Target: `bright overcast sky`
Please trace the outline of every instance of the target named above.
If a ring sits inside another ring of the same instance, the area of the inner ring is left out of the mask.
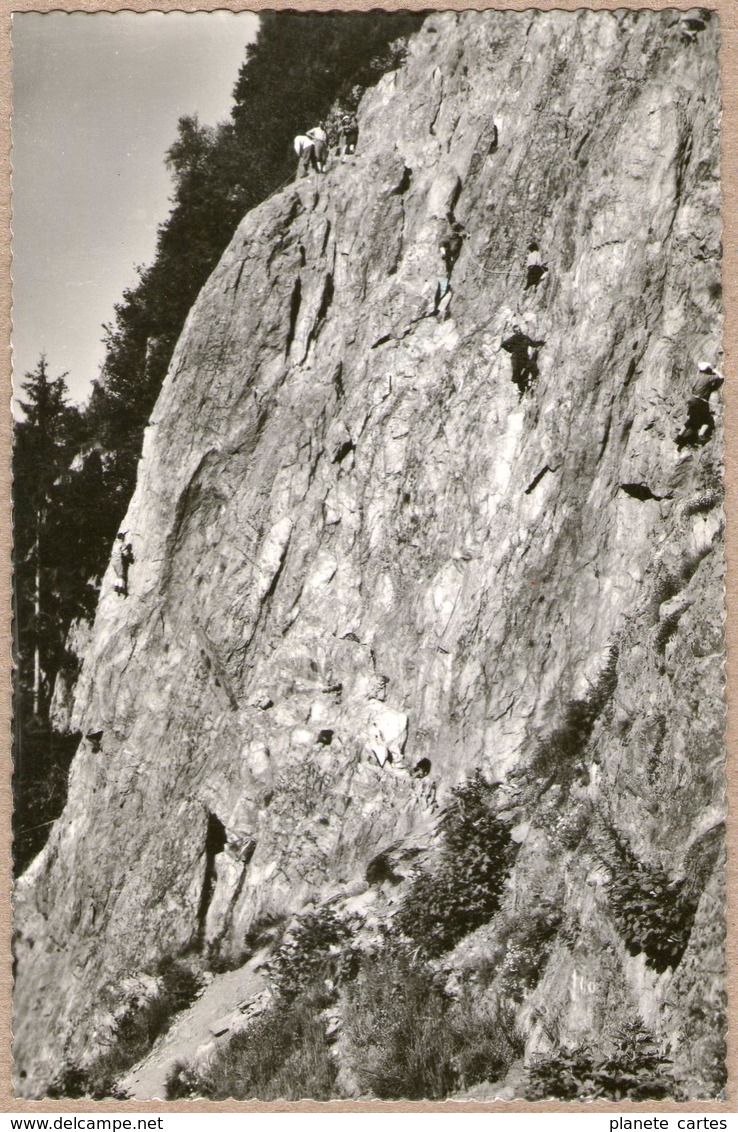
[[[163,155],[175,139],[179,116],[196,113],[202,123],[213,125],[229,116],[234,86],[247,44],[255,38],[258,22],[254,13],[218,13],[14,14],[12,18],[13,66],[13,322],[14,377],[17,383],[45,351],[52,377],[67,369],[70,392],[75,401],[85,399],[103,358],[101,325],[112,320],[124,288],[136,283],[135,266],[152,262],[157,227],[168,215],[171,186]]]

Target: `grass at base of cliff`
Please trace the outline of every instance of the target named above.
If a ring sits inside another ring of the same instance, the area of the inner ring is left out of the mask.
[[[385,1099],[441,1099],[483,1081],[495,1081],[504,1076],[514,1061],[523,1055],[523,1043],[514,1022],[514,1011],[503,1004],[477,1002],[470,991],[453,998],[444,990],[443,981],[430,967],[418,963],[405,952],[398,955],[384,953],[365,961],[357,979],[347,987],[343,1018],[348,1063],[363,1093]]]
[[[322,1013],[326,1005],[326,997],[317,987],[288,1002],[279,998],[245,1031],[235,1035],[212,1055],[206,1068],[198,1070],[186,1062],[176,1061],[167,1078],[167,1100],[197,1096],[215,1100],[233,1099],[284,1100],[316,1099],[325,1100],[333,1097],[338,1068],[326,1032],[326,1022]]]
[[[515,1028],[513,1012],[502,1006],[476,1003],[469,992],[453,999],[445,992],[436,972],[405,953],[364,956],[357,975],[346,984],[339,999],[320,982],[290,1000],[281,996],[244,1031],[216,1050],[205,1067],[181,1061],[174,1064],[167,1080],[167,1100],[187,1098],[280,1100],[329,1100],[343,1096],[339,1078],[342,1066],[363,1096],[391,1099],[441,1099],[481,1081],[503,1078],[512,1063],[522,1056],[523,1044]],[[327,1032],[334,1011],[341,1023]]]

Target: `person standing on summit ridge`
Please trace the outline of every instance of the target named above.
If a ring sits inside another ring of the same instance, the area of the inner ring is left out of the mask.
[[[323,121],[316,127],[312,128],[306,132],[306,136],[312,141],[316,169],[320,173],[325,173],[325,165],[327,153],[327,137]]]

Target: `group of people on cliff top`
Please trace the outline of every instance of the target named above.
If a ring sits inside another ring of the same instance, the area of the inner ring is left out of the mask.
[[[295,137],[293,145],[298,161],[297,177],[305,176],[311,169],[320,174],[325,173],[328,153],[329,141],[324,122],[321,121],[318,125]],[[358,138],[358,121],[353,113],[344,113],[340,119],[337,134],[337,155],[342,156],[350,156],[354,154]]]

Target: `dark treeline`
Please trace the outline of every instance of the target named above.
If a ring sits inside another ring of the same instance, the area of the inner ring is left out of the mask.
[[[76,738],[55,734],[49,723],[49,706],[55,675],[64,665],[64,644],[72,619],[91,615],[96,594],[87,577],[84,563],[91,555],[91,540],[98,539],[97,554],[103,555],[98,522],[91,510],[103,494],[104,469],[98,452],[81,462],[77,458],[84,429],[82,412],[68,405],[65,377],[50,378],[44,356],[34,372],[26,375],[21,401],[25,418],[15,424],[13,462],[14,553],[14,796],[14,821],[16,862],[20,868],[45,841],[50,820],[58,814],[65,798],[67,772]]]
[[[171,213],[159,229],[154,262],[139,271],[138,283],[124,293],[111,324],[104,327],[105,361],[87,404],[79,410],[68,404],[64,377],[51,378],[44,358],[23,385],[24,420],[16,425],[14,454],[15,560],[15,860],[20,871],[39,850],[64,802],[69,761],[79,737],[57,734],[48,715],[57,676],[73,684],[78,660],[65,649],[71,623],[92,616],[111,545],[132,494],[144,430],[188,312],[244,214],[289,180],[295,171],[292,138],[338,110],[354,110],[363,91],[401,60],[407,36],[418,28],[424,15],[408,13],[302,13],[285,11],[262,13],[257,41],[249,46],[235,86],[230,120],[217,127],[202,126],[194,116],[180,119],[177,138],[165,156],[174,184]]]

